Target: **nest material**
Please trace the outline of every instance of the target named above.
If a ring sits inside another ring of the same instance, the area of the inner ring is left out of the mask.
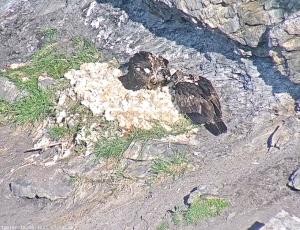
[[[94,115],[104,115],[105,119],[109,121],[116,120],[122,128],[129,129],[135,128],[150,129],[156,121],[163,125],[171,125],[183,118],[179,113],[172,101],[172,95],[170,94],[168,86],[156,89],[157,90],[143,90],[133,91],[125,89],[124,87],[118,78],[122,76],[122,72],[111,63],[107,63],[91,63],[83,64],[79,70],[72,70],[65,74],[65,78],[69,79],[74,91],[81,103],[90,109]]]

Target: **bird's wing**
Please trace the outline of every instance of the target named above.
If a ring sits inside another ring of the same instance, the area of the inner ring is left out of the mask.
[[[220,118],[222,116],[221,107],[219,99],[219,97],[216,91],[209,80],[205,78],[201,77],[198,78],[200,79],[196,82],[200,90],[201,94],[201,96],[212,103],[214,107],[216,116]]]
[[[191,113],[195,113],[200,114],[206,117],[207,117],[209,121],[213,116],[214,112],[214,108],[212,104],[204,98],[202,97],[202,93],[198,86],[195,84],[187,82],[181,82],[176,84],[175,89],[175,99],[178,106],[181,112],[186,114]]]

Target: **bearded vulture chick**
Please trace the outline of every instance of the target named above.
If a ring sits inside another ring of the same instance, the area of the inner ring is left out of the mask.
[[[216,136],[227,132],[227,128],[225,124],[222,120],[222,113],[219,98],[214,88],[209,80],[200,76],[196,77],[192,75],[187,75],[180,71],[177,71],[169,78],[174,84],[173,88],[175,92],[175,102],[179,108],[180,112],[185,114],[191,119],[193,123],[198,124],[205,124],[205,126],[210,132]]]
[[[128,73],[120,78],[122,83],[125,88],[134,91],[142,89],[150,89],[148,90],[156,89],[167,84],[167,80],[165,80],[171,76],[168,66],[169,61],[164,58],[145,51],[141,51],[137,53],[132,57],[131,57],[128,63]]]

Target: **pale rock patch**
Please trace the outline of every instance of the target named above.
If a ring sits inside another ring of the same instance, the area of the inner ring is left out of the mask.
[[[172,96],[170,93],[170,89],[168,86],[155,90],[145,90],[133,91],[125,89],[121,82],[118,78],[122,76],[122,72],[111,62],[106,63],[87,63],[82,65],[79,70],[71,70],[65,74],[65,78],[69,79],[77,98],[80,102],[91,110],[94,115],[103,115],[107,121],[117,121],[122,129],[140,128],[145,129],[150,129],[155,122],[165,126],[172,125],[184,117],[179,113],[172,101]]]

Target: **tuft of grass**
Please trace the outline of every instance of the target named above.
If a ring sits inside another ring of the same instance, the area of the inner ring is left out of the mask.
[[[95,150],[96,155],[97,159],[102,158],[121,158],[125,151],[133,141],[146,141],[154,139],[160,139],[169,135],[176,135],[187,132],[191,129],[191,123],[187,120],[185,121],[180,121],[180,123],[176,123],[171,131],[169,131],[159,124],[155,124],[151,129],[147,130],[140,129],[136,129],[127,137],[117,137],[117,136],[110,138],[101,138],[96,145]],[[188,165],[182,161],[184,161],[183,156],[178,156],[176,155],[174,159],[168,160],[157,160],[154,164],[154,170],[159,170],[160,167],[164,167],[167,169],[164,169],[166,174],[177,174],[184,168],[179,166]],[[107,126],[106,129],[111,129],[111,124],[108,124],[108,128]],[[176,170],[179,171],[175,173]]]
[[[124,173],[125,173],[125,167],[123,167],[119,165],[116,170],[115,172],[115,176],[117,179],[121,179],[126,177]]]
[[[77,175],[70,175],[69,178],[68,183],[69,181],[69,185],[74,186],[76,186],[80,184],[81,178]]]
[[[171,135],[178,135],[186,133],[194,128],[198,128],[198,126],[194,124],[193,123],[190,118],[184,118],[180,120],[179,121],[172,125],[171,130],[169,133]]]
[[[184,213],[184,210],[182,209],[178,206],[177,207],[176,205],[175,210],[172,214],[172,221],[174,224],[175,225],[180,225],[184,223],[185,221],[183,213]]]
[[[186,210],[181,209],[177,207],[176,208],[174,212],[172,214],[172,222],[176,225],[178,225],[184,223],[189,225],[190,224],[195,224],[199,223],[204,220],[220,215],[224,209],[226,209],[229,205],[228,201],[225,200],[220,198],[203,198],[200,196],[194,200],[190,207]]]
[[[8,102],[6,102],[2,100],[0,100],[0,125],[6,122],[8,118],[6,117],[9,116],[11,112],[11,108]]]
[[[132,132],[129,136],[125,137],[114,136],[112,137],[104,137],[100,139],[97,143],[95,147],[95,151],[96,157],[97,159],[102,158],[108,159],[111,158],[116,158],[120,159],[131,143],[138,140],[145,141],[156,138],[160,138],[166,135],[166,131],[163,127],[159,126],[155,126],[153,129],[147,130],[137,129]],[[108,123],[107,124],[106,130],[110,132],[109,133],[117,131],[114,129],[116,128],[114,124]]]
[[[50,76],[56,79],[61,78],[69,69],[78,69],[80,65],[86,62],[96,62],[101,56],[99,52],[94,45],[86,40],[79,38],[74,38],[71,45],[72,53],[69,53],[60,43],[51,43],[47,44],[35,53],[28,65],[15,69],[8,70],[0,73],[15,83],[20,90],[25,90],[28,94],[28,96],[19,101],[11,104],[6,104],[0,101],[0,113],[1,117],[5,116],[12,117],[14,122],[21,124],[25,124],[41,120],[47,117],[52,112],[54,105],[54,91],[44,91],[38,87],[38,77],[46,73]],[[58,33],[55,29],[49,28],[42,31],[42,34],[48,38],[53,38]]]
[[[168,230],[169,228],[169,224],[167,222],[163,222],[159,224],[156,228],[156,230]]]
[[[56,126],[51,128],[50,128],[48,132],[51,138],[52,139],[57,141],[63,138],[72,134],[73,133],[71,129],[65,126],[59,127],[61,126]]]
[[[77,38],[76,41],[73,41],[73,48],[74,50],[72,54],[68,54],[58,43],[47,44],[33,55],[30,66],[23,67],[18,70],[28,76],[39,77],[42,73],[46,73],[52,77],[56,79],[61,78],[68,70],[73,69],[79,69],[80,65],[87,62],[95,62],[100,59],[100,54],[96,47],[91,43],[86,40],[81,39]]]
[[[48,116],[53,111],[54,101],[52,92],[48,91],[43,91],[38,88],[38,83],[37,78],[31,77],[27,77],[25,73],[21,71],[24,67],[14,70],[10,70],[6,73],[8,78],[15,82],[19,89],[27,91],[28,95],[20,100],[13,103],[9,103],[1,102],[0,109],[0,114],[7,117],[12,121],[18,124],[26,124],[31,123],[42,120]],[[26,78],[26,81],[21,79]]]
[[[111,158],[115,158],[120,159],[125,151],[129,146],[131,142],[131,140],[127,138],[122,137],[118,137],[108,138],[102,137],[97,143],[95,147],[95,152],[97,160],[98,159],[103,158],[107,159]]]
[[[49,93],[42,91],[36,91],[27,97],[20,100],[10,105],[10,106],[9,110],[12,115],[13,113],[13,120],[18,124],[24,124],[33,123],[37,121],[39,121],[45,118],[50,114],[53,112],[53,108],[54,104],[51,100],[51,96]]]
[[[2,100],[0,100],[0,115],[2,115],[7,114],[10,110],[10,108],[9,103]]]
[[[139,129],[135,129],[131,135],[131,138],[135,140],[147,141],[147,140],[163,138],[170,134],[169,133],[165,128],[158,124],[155,124],[151,129],[147,130]]]
[[[177,154],[172,157],[168,159],[157,159],[153,161],[153,165],[151,167],[151,172],[157,176],[164,176],[162,175],[170,176],[174,176],[172,177],[182,174],[187,168],[188,164],[188,160],[187,160],[185,155],[183,154]]]
[[[38,77],[44,73],[46,73],[50,76],[56,79],[61,78],[68,70],[73,69],[79,69],[80,65],[87,62],[94,62],[98,61],[101,57],[100,53],[94,45],[90,42],[81,38],[77,38],[72,41],[72,46],[73,52],[68,54],[68,51],[58,43],[53,43],[47,44],[39,50],[33,55],[31,60],[29,64],[20,68],[12,70],[8,70],[5,75],[19,86],[21,87],[24,86],[28,86],[27,81],[21,81],[25,78],[32,79],[36,82]]]
[[[218,198],[210,198],[204,199],[200,197],[193,202],[185,214],[185,218],[187,223],[190,224],[194,224],[198,223],[203,220],[220,215],[223,210],[229,206],[229,204],[226,200]]]
[[[58,30],[55,28],[45,28],[41,30],[40,33],[44,38],[47,42],[52,42],[56,41],[57,38],[59,34]]]

